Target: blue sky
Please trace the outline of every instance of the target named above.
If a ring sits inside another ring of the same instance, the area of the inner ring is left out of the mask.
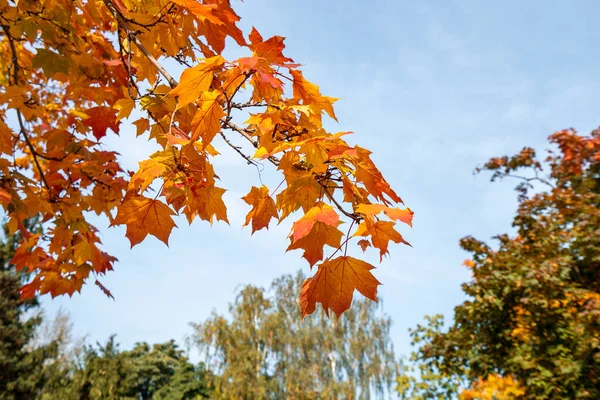
[[[451,317],[453,308],[464,299],[459,285],[470,277],[461,263],[468,256],[458,248],[458,239],[469,234],[485,240],[496,234],[509,231],[516,200],[512,182],[490,183],[487,175],[473,176],[473,169],[493,156],[514,153],[527,144],[541,151],[546,148],[546,137],[554,131],[573,126],[584,134],[597,126],[600,85],[598,78],[600,32],[597,28],[600,3],[593,1],[515,1],[493,2],[469,1],[300,1],[232,0],[247,33],[253,24],[264,36],[285,35],[288,56],[303,64],[306,78],[318,84],[325,95],[342,98],[335,107],[340,122],[328,124],[331,131],[355,131],[351,140],[373,151],[373,158],[405,203],[415,211],[414,228],[401,231],[414,248],[395,246],[376,270],[385,311],[393,318],[392,338],[398,355],[410,353],[409,327],[414,327],[427,314],[443,313]],[[252,185],[260,185],[257,172],[226,147],[218,144],[223,154],[214,164],[225,188],[231,225],[197,222],[190,227],[184,220],[178,220],[179,229],[173,230],[169,248],[152,237],[130,250],[122,228],[109,228],[106,220],[97,221],[106,250],[121,260],[103,282],[117,298],[111,301],[91,284],[72,298],[43,298],[43,305],[50,314],[62,307],[72,314],[76,334],[103,341],[114,332],[125,349],[137,341],[159,342],[173,338],[180,341],[191,331],[187,323],[205,320],[213,309],[224,314],[238,287],[246,283],[267,286],[278,275],[309,269],[298,251],[285,253],[289,223],[250,235],[250,229],[241,229],[248,206],[240,199]],[[107,137],[106,147],[120,150],[123,162],[131,169],[155,147],[136,137],[134,128],[124,126],[120,137]],[[271,183],[275,175],[265,171],[264,179]]]

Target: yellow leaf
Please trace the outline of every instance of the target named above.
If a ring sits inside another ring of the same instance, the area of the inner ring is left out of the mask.
[[[217,91],[211,92],[203,92],[199,100],[199,108],[194,116],[191,124],[193,131],[190,140],[195,141],[201,138],[203,149],[207,147],[212,141],[221,128],[221,118],[226,115],[219,103],[220,95]]]
[[[248,225],[251,221],[252,225],[252,233],[263,228],[268,228],[269,223],[272,218],[278,218],[278,213],[274,201],[269,195],[269,189],[264,185],[260,188],[252,187],[250,192],[246,196],[242,198],[245,202],[252,206],[252,210],[247,214],[244,226]]]
[[[116,118],[117,121],[124,118],[128,118],[132,111],[135,107],[135,101],[130,98],[122,98],[115,103],[113,107],[119,111]]]
[[[191,103],[195,102],[200,97],[201,93],[208,91],[212,83],[215,71],[219,70],[225,61],[221,56],[215,56],[205,60],[196,66],[185,70],[182,75],[179,83],[176,88],[170,91],[169,96],[178,96],[178,101],[177,110]]]

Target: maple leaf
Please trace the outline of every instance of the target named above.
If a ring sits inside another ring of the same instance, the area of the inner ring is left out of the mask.
[[[111,225],[126,224],[127,228],[126,235],[130,241],[132,247],[143,241],[149,233],[162,241],[168,246],[168,239],[172,230],[176,225],[171,216],[176,214],[170,208],[161,201],[144,197],[133,197],[118,207],[118,213]]]
[[[309,177],[305,180],[310,180],[311,182],[305,186],[301,182],[294,181],[292,185],[284,190],[276,196],[278,209],[282,211],[280,218],[281,221],[295,211],[301,208],[306,211],[310,209],[321,195],[320,191],[320,187],[314,179]]]
[[[119,121],[124,118],[128,118],[132,111],[135,107],[135,101],[130,98],[124,98],[120,99],[115,103],[113,108],[117,109],[119,111],[116,120]]]
[[[14,147],[13,141],[14,141],[12,130],[8,126],[4,121],[0,119],[0,153],[8,154],[12,154]]]
[[[191,13],[202,21],[207,20],[215,24],[219,24],[223,22],[215,15],[213,14],[213,10],[215,10],[217,6],[210,4],[203,4],[195,0],[172,0],[172,2],[182,6],[188,9]]]
[[[303,249],[304,251],[303,256],[309,263],[311,267],[316,263],[324,258],[324,246],[327,245],[337,249],[340,246],[343,233],[336,227],[320,221],[316,221],[307,235],[297,240],[294,240],[288,247],[286,251],[297,249]]]
[[[5,190],[0,188],[0,204],[1,202],[3,206],[6,206],[12,202],[12,196]]]
[[[363,252],[366,252],[366,249],[371,246],[371,244],[368,240],[364,239],[362,239],[357,242],[357,243],[361,248]]]
[[[314,104],[322,109],[332,118],[337,121],[332,104],[339,99],[337,99],[321,95],[318,86],[306,80],[300,71],[294,70],[289,70],[293,78],[293,87],[294,97],[303,100],[304,104]]]
[[[178,96],[178,102],[177,109],[184,107],[190,103],[194,102],[199,98],[201,93],[208,91],[211,86],[214,76],[215,71],[219,70],[225,61],[221,56],[216,56],[204,60],[199,64],[191,68],[186,69],[182,74],[181,79],[177,87],[169,92],[169,96]]]
[[[293,224],[293,240],[297,241],[308,235],[317,221],[319,221],[332,226],[337,227],[339,223],[339,216],[335,210],[330,205],[320,202],[309,210],[306,214]]]
[[[85,238],[73,247],[74,255],[74,261],[79,264],[83,264],[91,260],[95,257],[98,250],[94,244]]]
[[[298,65],[288,63],[293,63],[292,59],[284,56],[282,52],[285,47],[284,42],[285,38],[280,36],[274,36],[265,41],[257,30],[253,26],[249,38],[251,42],[250,47],[256,56],[263,58],[273,64],[290,67],[297,67]]]
[[[321,303],[326,313],[332,310],[338,317],[351,306],[354,291],[357,290],[366,297],[377,302],[377,287],[381,283],[369,272],[375,267],[363,261],[349,256],[341,256],[332,260],[327,260],[318,266],[318,271],[313,277],[306,279],[302,287],[300,299],[303,318],[311,314],[316,310],[316,303]]]
[[[199,107],[191,123],[193,131],[191,138],[192,141],[197,141],[200,137],[202,140],[203,150],[210,144],[215,136],[221,130],[221,118],[225,116],[225,113],[219,104],[220,94],[216,91],[211,92],[203,92],[199,100]]]
[[[113,299],[113,300],[115,299],[111,292],[99,281],[95,279],[95,283],[106,296]]]
[[[388,244],[390,240],[396,243],[402,243],[407,245],[411,245],[404,240],[400,234],[394,228],[395,223],[388,221],[380,221],[374,222],[367,219],[360,224],[355,232],[354,236],[371,236],[372,245],[376,248],[380,250],[380,260],[382,260],[383,256],[388,253]]]
[[[225,204],[222,199],[225,189],[219,188],[213,184],[202,187],[196,190],[192,190],[192,196],[188,197],[184,212],[190,223],[197,216],[206,221],[212,223],[215,218],[222,221],[229,223],[227,216],[227,210]]]
[[[274,201],[269,195],[269,189],[264,185],[260,188],[258,188],[253,186],[248,194],[242,198],[246,203],[252,206],[252,210],[247,214],[244,226],[248,225],[251,221],[252,225],[252,234],[256,231],[264,228],[268,228],[269,223],[272,218],[278,218],[278,213]]]
[[[129,188],[138,190],[142,194],[156,178],[163,176],[166,172],[174,169],[175,165],[172,150],[164,150],[152,154],[149,159],[139,162],[139,169],[131,178],[129,182]]]
[[[87,109],[85,113],[87,117],[84,122],[92,128],[93,135],[99,140],[106,135],[106,131],[110,128],[113,132],[118,133],[120,123],[117,119],[115,111],[111,107],[100,106]]]
[[[369,193],[385,203],[389,205],[389,201],[382,195],[387,195],[392,200],[398,203],[402,203],[401,198],[393,190],[372,161],[369,156],[372,152],[357,146],[356,149],[359,155],[355,160],[356,170],[355,174],[356,180],[362,182],[365,186]]]
[[[223,188],[217,187],[212,158],[220,153],[212,144],[217,133],[248,163],[256,163],[246,148],[237,144],[237,135],[256,149],[254,157],[274,163],[285,179],[285,186],[275,199],[266,187],[253,187],[243,199],[252,207],[244,222],[256,231],[267,227],[273,217],[281,222],[299,209],[304,213],[293,225],[288,250],[300,249],[311,266],[323,259],[326,245],[338,250],[344,238],[339,229],[340,218],[363,219],[376,227],[358,244],[364,248],[370,243],[387,252],[387,242],[399,240],[393,229],[373,222],[382,211],[393,221],[412,222],[412,211],[391,207],[391,202],[402,202],[371,161],[367,150],[349,146],[341,137],[349,132],[331,134],[323,126],[323,113],[335,119],[334,98],[323,96],[317,85],[308,81],[291,58],[284,55],[284,38],[279,35],[264,39],[254,27],[246,37],[237,25],[240,19],[227,0],[172,0],[151,0],[59,1],[22,3],[5,1],[1,13],[9,16],[3,28],[5,57],[3,89],[0,94],[0,110],[13,109],[22,125],[0,118],[0,174],[5,177],[0,188],[0,203],[7,209],[10,233],[20,232],[26,247],[19,247],[14,264],[35,274],[22,293],[70,294],[78,290],[91,273],[109,272],[117,260],[101,251],[97,231],[87,218],[90,211],[109,218],[114,225],[126,224],[126,234],[133,247],[150,234],[166,243],[175,224],[172,215],[182,212],[190,223],[197,217],[211,223],[216,220],[228,221]],[[136,136],[155,140],[160,149],[139,163],[138,171],[125,172],[116,153],[103,150],[100,142],[110,129],[118,134],[121,120],[132,116],[138,100],[145,117],[135,120]],[[44,225],[54,227],[41,237],[27,230],[22,221],[39,214]],[[221,56],[226,43],[238,44],[245,53],[231,62]],[[197,63],[182,72],[179,83],[169,71],[170,64]],[[143,196],[158,179],[161,184],[153,199]],[[240,113],[251,114],[246,123],[235,122]],[[370,205],[373,198],[383,205]]]
[[[44,48],[36,48],[36,54],[32,61],[32,68],[41,68],[44,72],[44,73],[48,78],[52,78],[57,73],[68,74],[69,66],[68,58],[66,58],[52,51],[48,50]]]
[[[361,204],[357,207],[356,211],[369,217],[372,217],[382,212],[392,220],[398,220],[412,227],[412,221],[414,212],[408,208],[402,209],[389,207],[381,204]]]

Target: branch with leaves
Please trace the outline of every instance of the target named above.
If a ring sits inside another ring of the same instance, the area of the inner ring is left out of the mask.
[[[40,213],[49,226],[48,242],[32,234],[20,247],[14,263],[37,274],[22,290],[23,297],[39,292],[55,295],[77,292],[90,274],[96,276],[111,270],[116,259],[101,251],[96,229],[86,220],[85,211],[107,216],[112,225],[125,225],[132,247],[152,235],[167,244],[177,215],[208,221],[228,221],[223,188],[218,187],[212,161],[218,154],[214,139],[218,136],[249,164],[271,163],[284,177],[276,190],[253,186],[243,199],[251,206],[245,222],[254,232],[268,227],[271,221],[295,217],[288,250],[300,249],[311,267],[317,265],[317,274],[306,280],[301,300],[304,315],[310,314],[318,303],[339,315],[350,306],[355,289],[375,301],[378,282],[372,274],[373,265],[348,255],[350,239],[358,236],[361,249],[377,248],[381,258],[388,253],[389,242],[406,243],[396,228],[397,221],[411,225],[412,215],[372,161],[368,149],[349,145],[344,138],[350,132],[328,133],[322,125],[325,115],[337,121],[333,106],[336,99],[322,95],[318,87],[307,80],[292,59],[284,55],[284,37],[263,38],[254,27],[247,37],[237,26],[239,19],[229,3],[188,0],[161,1],[115,0],[73,2],[65,0],[22,0],[16,5],[0,2],[0,22],[5,28],[1,46],[11,45],[22,64],[13,64],[12,73],[19,65],[23,78],[20,86],[4,80],[0,104],[18,110],[31,128],[24,143],[16,142],[11,127],[2,117],[0,151],[18,167],[0,166],[2,174],[17,179],[5,180],[0,193],[15,230],[19,220]],[[146,134],[163,148],[142,161],[135,173],[125,174],[115,153],[103,150],[100,143],[109,130],[118,134],[122,120],[130,118],[134,109],[148,114],[132,122],[139,135]],[[35,167],[45,189],[56,196],[52,201],[15,169]],[[230,61],[221,57],[227,38],[249,52],[247,56]],[[178,82],[168,70],[166,59],[187,67]],[[0,68],[10,74],[10,59],[0,55]],[[337,228],[346,220],[352,223],[345,234]],[[56,89],[36,90],[42,84],[55,83]],[[236,144],[239,138],[252,146]],[[342,247],[344,255],[333,258]],[[243,113],[247,122],[238,123]]]

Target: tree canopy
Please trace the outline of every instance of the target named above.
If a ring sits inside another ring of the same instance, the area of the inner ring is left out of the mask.
[[[506,390],[505,398],[548,399],[600,399],[600,131],[595,130],[588,136],[578,135],[574,130],[564,130],[549,136],[552,149],[544,162],[538,159],[533,149],[525,147],[518,155],[493,158],[479,170],[493,171],[492,180],[511,177],[518,180],[519,206],[513,222],[515,235],[497,235],[498,247],[494,248],[475,238],[467,237],[461,240],[461,247],[473,255],[464,264],[472,271],[473,279],[462,287],[470,299],[455,308],[454,322],[444,330],[440,318],[430,318],[428,325],[413,330],[413,338],[420,347],[412,359],[426,375],[434,378],[428,383],[412,381],[409,374],[401,378],[401,391],[405,393],[416,392],[423,396],[457,393],[461,383],[473,382],[473,386],[462,394],[464,399],[484,398],[485,389]]]
[[[412,215],[372,161],[368,149],[349,145],[345,138],[350,132],[329,133],[323,126],[324,115],[335,120],[334,98],[323,95],[317,86],[305,78],[298,64],[284,54],[284,37],[263,38],[256,28],[245,34],[238,26],[239,18],[228,0],[20,0],[0,0],[0,202],[8,215],[11,234],[20,229],[23,239],[13,260],[18,269],[26,269],[35,275],[21,290],[22,296],[74,294],[90,276],[110,296],[97,277],[113,269],[116,259],[103,251],[97,229],[89,221],[90,212],[107,218],[112,226],[124,225],[132,247],[151,235],[167,244],[178,214],[189,220],[228,221],[224,192],[211,160],[219,155],[219,146],[231,146],[248,164],[269,163],[281,173],[281,182],[274,187],[252,186],[243,198],[250,208],[245,221],[253,233],[268,227],[271,220],[295,219],[287,250],[299,249],[311,267],[317,265],[317,273],[306,280],[301,296],[303,316],[313,312],[317,303],[339,315],[350,306],[354,290],[375,301],[378,281],[371,273],[372,265],[351,255],[360,248],[348,251],[349,240],[356,236],[363,251],[372,246],[382,257],[388,253],[389,242],[407,243],[396,229],[397,221],[411,225]],[[141,140],[155,140],[161,149],[139,163],[138,171],[124,171],[118,153],[101,147],[104,136],[122,131],[124,120],[136,115],[135,109],[143,115],[132,122]],[[48,228],[45,236],[29,231],[20,221],[39,214]],[[239,47],[247,55],[230,61],[222,57],[226,42]],[[173,76],[183,68],[179,82]]]
[[[240,290],[235,301],[230,306],[230,319],[215,313],[207,320],[194,326],[192,341],[201,351],[203,359],[215,380],[215,397],[226,399],[307,399],[324,398],[363,399],[380,398],[389,394],[396,372],[396,362],[390,336],[391,319],[381,312],[381,307],[370,301],[356,301],[352,308],[342,318],[329,320],[322,310],[302,320],[297,304],[297,295],[302,290],[303,274],[299,273],[294,277],[287,275],[275,280],[269,291],[250,285]]]

